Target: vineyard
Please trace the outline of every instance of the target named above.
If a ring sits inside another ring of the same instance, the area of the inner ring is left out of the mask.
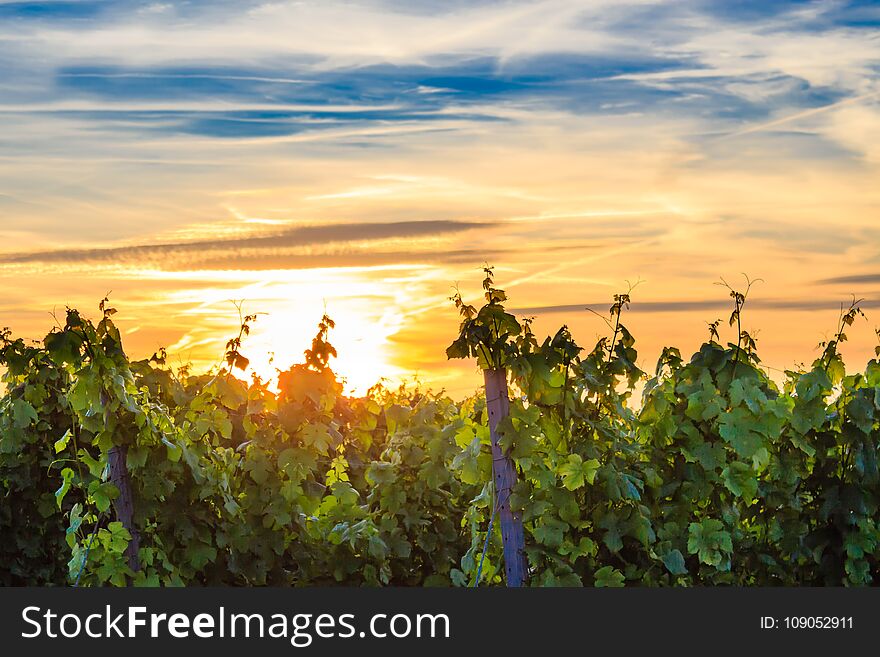
[[[481,394],[459,401],[423,389],[375,387],[364,397],[349,397],[330,367],[333,321],[325,316],[303,361],[280,374],[276,389],[258,378],[246,383],[234,374],[247,367],[247,334],[254,317],[243,317],[241,333],[228,343],[224,367],[205,375],[168,367],[162,351],[143,361],[128,360],[107,299],[95,324],[75,310],[38,344],[0,332],[0,357],[6,389],[0,408],[0,584],[68,586],[313,585],[475,586],[505,583],[486,398]],[[879,474],[880,364],[875,358],[860,372],[847,374],[838,347],[862,314],[856,302],[841,313],[838,329],[809,369],[787,371],[778,383],[761,368],[755,340],[740,328],[749,293],[730,290],[732,343],[722,342],[720,323],[710,324],[708,340],[688,359],[672,346],[664,349],[653,373],[639,370],[634,338],[624,325],[631,293],[617,294],[606,316],[609,334],[589,350],[577,346],[566,326],[543,341],[505,308],[506,297],[487,268],[482,308],[453,297],[462,325],[445,356],[474,359],[482,370],[505,371],[511,394],[509,413],[497,426],[501,446],[515,467],[516,482],[506,502],[522,521],[529,586],[868,585],[880,582]],[[130,495],[119,488],[120,458]]]

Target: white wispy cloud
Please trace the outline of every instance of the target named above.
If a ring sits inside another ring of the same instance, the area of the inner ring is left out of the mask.
[[[100,298],[116,279],[140,330],[131,339],[163,341],[194,352],[216,343],[227,299],[256,294],[275,278],[284,284],[267,292],[278,309],[297,297],[317,306],[330,297],[357,330],[371,316],[353,296],[364,276],[373,275],[387,313],[408,317],[401,341],[431,354],[440,353],[416,327],[414,308],[447,304],[449,281],[471,279],[482,260],[497,257],[523,308],[570,304],[575,288],[603,294],[618,281],[644,274],[685,301],[707,296],[693,282],[747,269],[788,290],[796,302],[811,297],[802,281],[818,278],[874,281],[880,170],[880,15],[845,2],[743,3],[701,0],[373,1],[59,2],[37,12],[0,0],[0,260],[0,283],[12,290],[1,309],[7,315],[42,321],[29,307]],[[270,240],[255,247],[250,238],[291,225],[337,225],[362,238],[274,248]],[[402,222],[458,222],[484,228],[367,240],[357,231]],[[205,313],[212,324],[195,332],[178,328],[187,312]],[[293,313],[278,325],[306,335],[314,328]],[[223,251],[205,244],[233,237],[243,244]],[[815,343],[804,327],[796,339]],[[191,307],[210,296],[210,307]]]

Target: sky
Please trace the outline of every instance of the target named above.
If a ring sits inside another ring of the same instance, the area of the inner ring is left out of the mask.
[[[41,338],[70,305],[96,315],[98,301],[109,291],[129,354],[142,358],[164,345],[174,364],[215,367],[240,320],[235,302],[258,318],[242,350],[264,378],[300,360],[324,311],[335,319],[336,369],[360,392],[379,379],[412,379],[462,395],[482,383],[474,363],[446,362],[444,349],[455,336],[458,318],[448,298],[458,284],[466,299],[478,301],[483,262],[492,264],[516,314],[534,317],[538,333],[551,333],[566,323],[583,346],[590,347],[606,327],[587,307],[605,313],[612,295],[639,280],[627,318],[644,368],[651,371],[663,344],[692,353],[708,335],[706,323],[729,314],[727,291],[716,283],[758,278],[742,317],[771,373],[812,361],[835,326],[839,307],[856,294],[869,318],[851,328],[844,355],[857,368],[874,354],[880,306],[880,2],[542,0],[534,2],[392,0],[266,2],[242,0],[170,2],[108,1],[0,2],[0,324],[25,337]]]

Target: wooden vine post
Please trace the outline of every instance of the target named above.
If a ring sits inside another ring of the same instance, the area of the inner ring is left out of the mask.
[[[524,546],[524,533],[521,515],[511,509],[509,499],[516,482],[516,471],[512,460],[499,443],[498,425],[509,413],[510,404],[507,385],[507,373],[505,368],[484,370],[484,377],[492,451],[493,473],[503,544],[503,554],[507,587],[520,587],[526,584],[527,568]]]
[[[140,541],[140,536],[133,520],[134,511],[132,489],[129,474],[126,463],[127,448],[123,446],[115,446],[109,450],[108,457],[111,483],[119,490],[119,495],[114,502],[116,517],[130,533],[131,539],[124,553],[131,570],[136,572],[140,569],[138,556]]]

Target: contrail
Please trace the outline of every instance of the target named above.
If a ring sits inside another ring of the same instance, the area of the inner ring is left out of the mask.
[[[820,114],[833,109],[860,102],[864,100],[880,96],[880,91],[877,91],[849,98],[827,105],[798,113],[762,124],[753,126],[718,137],[715,141],[720,141],[752,133],[761,131],[794,121]]]

